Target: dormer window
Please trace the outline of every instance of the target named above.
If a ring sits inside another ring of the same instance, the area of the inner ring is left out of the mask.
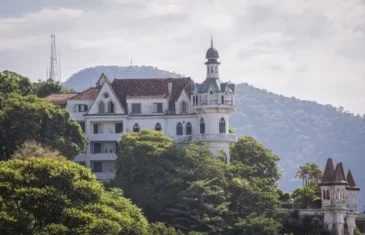
[[[163,104],[161,103],[154,103],[153,106],[153,112],[156,113],[162,113],[163,111]]]
[[[114,113],[114,104],[111,100],[108,104],[108,113]]]
[[[75,111],[76,112],[84,112],[88,111],[88,105],[82,104],[78,104],[77,106],[76,104]]]
[[[141,103],[133,103],[131,106],[132,110],[132,114],[140,114],[141,112]]]
[[[184,101],[182,101],[181,104],[181,113],[187,113],[187,103]]]
[[[98,113],[105,113],[105,106],[103,101],[100,101],[98,108]]]

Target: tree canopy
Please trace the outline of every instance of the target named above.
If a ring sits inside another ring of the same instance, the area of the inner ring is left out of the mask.
[[[0,161],[0,234],[27,234],[44,235],[48,234],[71,235],[78,234],[153,235],[183,235],[172,228],[168,228],[160,223],[150,225],[139,209],[123,196],[122,190],[118,189],[105,190],[102,184],[98,182],[90,170],[76,163],[56,158],[29,158],[22,160]]]
[[[223,154],[213,155],[205,142],[193,142],[185,149],[175,143],[168,137],[164,136],[161,131],[143,130],[138,133],[125,133],[119,142],[116,177],[114,184],[123,188],[126,196],[131,198],[138,206],[142,208],[149,220],[160,220],[187,233],[216,234],[253,234],[259,227],[263,228],[269,224],[272,231],[278,232],[281,224],[274,218],[277,212],[279,196],[275,181],[279,177],[276,164],[277,158],[255,140],[240,139],[238,143],[244,143],[245,151],[241,151],[243,145],[233,146],[237,160],[225,165]],[[243,161],[245,156],[250,157],[253,161]],[[256,158],[260,159],[264,164],[257,164]],[[265,230],[260,230],[265,234]]]
[[[75,120],[71,118],[67,110],[59,108],[45,100],[34,96],[22,96],[12,92],[3,103],[4,107],[0,112],[0,155],[4,159],[8,159],[14,152],[17,148],[27,140],[34,140],[42,144],[59,150],[66,158],[73,159],[79,153],[85,149],[87,141],[79,125]]]

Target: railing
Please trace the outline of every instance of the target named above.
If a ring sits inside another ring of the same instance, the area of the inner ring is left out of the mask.
[[[117,157],[116,153],[90,153],[92,154],[88,155],[89,160],[93,161],[97,160],[95,161],[108,160],[116,160],[117,158]]]
[[[96,176],[97,180],[106,181],[107,181],[111,180],[115,178],[115,172],[94,172],[92,173]]]
[[[182,136],[173,136],[172,139],[177,143],[188,143],[193,140],[197,140],[209,142],[236,142],[237,140],[237,136],[234,134],[198,134],[200,135]]]
[[[99,133],[97,134],[88,134],[87,136],[90,142],[91,141],[117,141],[121,139],[121,137],[122,133]]]
[[[223,103],[219,100],[204,100],[206,101],[201,101],[194,105],[194,104],[193,102],[193,107],[196,106],[204,106],[208,105],[221,106],[234,106],[234,104],[232,100],[225,100]]]

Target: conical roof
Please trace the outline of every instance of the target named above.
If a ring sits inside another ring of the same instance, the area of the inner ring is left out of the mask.
[[[347,181],[349,185],[349,190],[359,190],[359,188],[357,187],[352,175],[351,171],[349,169],[347,176]]]
[[[334,171],[335,173],[334,165],[332,159],[333,158],[328,158],[324,172],[323,177],[321,183],[324,184],[329,183],[333,181]]]
[[[333,181],[332,183],[335,184],[347,184],[347,183],[344,173],[342,163],[338,164],[337,163],[334,174]]]

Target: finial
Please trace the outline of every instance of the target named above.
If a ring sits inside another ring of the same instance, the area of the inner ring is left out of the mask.
[[[210,34],[211,42],[211,47],[213,47],[213,41],[212,30],[210,30]]]

